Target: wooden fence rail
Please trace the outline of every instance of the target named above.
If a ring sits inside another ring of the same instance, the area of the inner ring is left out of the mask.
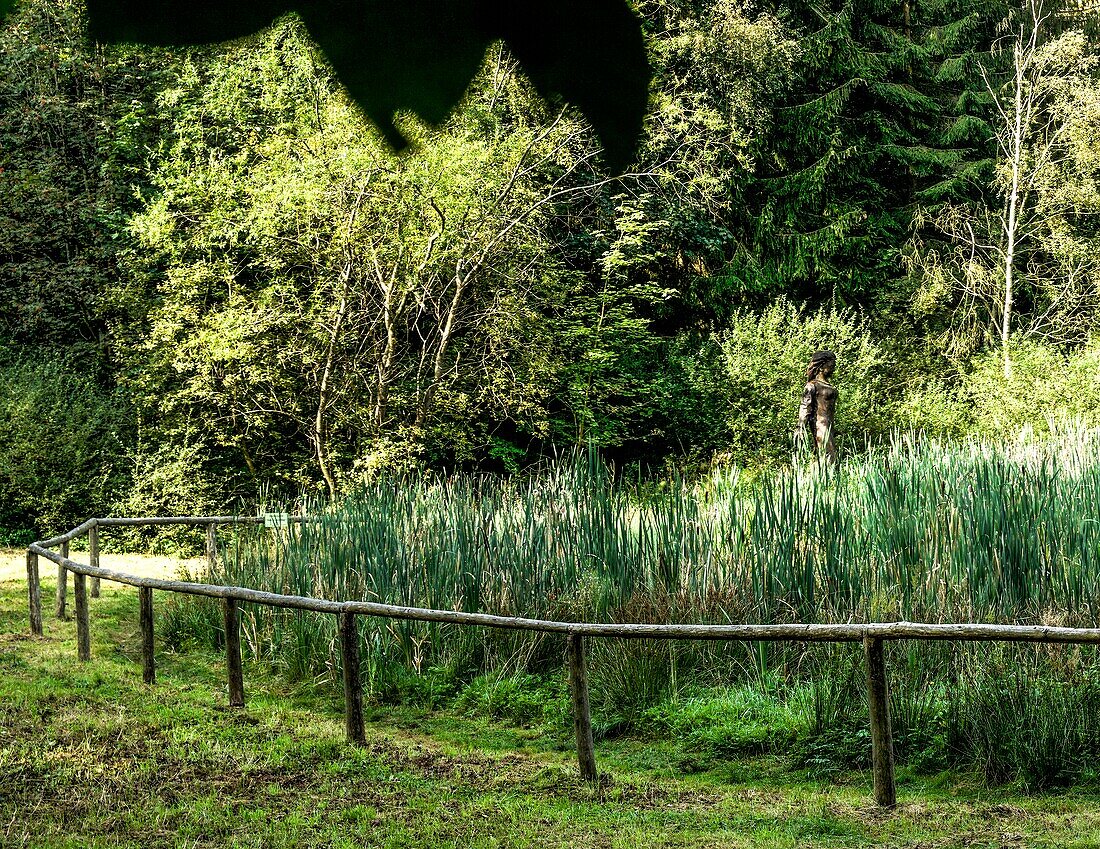
[[[1100,628],[979,624],[886,623],[741,625],[596,623],[566,622],[392,605],[362,601],[338,601],[265,592],[248,588],[142,577],[100,567],[98,558],[98,527],[162,525],[204,526],[207,530],[207,554],[211,564],[216,556],[216,529],[219,525],[264,523],[259,517],[153,517],[91,519],[60,536],[29,545],[27,552],[28,600],[31,633],[42,636],[42,622],[38,559],[43,557],[57,565],[60,582],[72,571],[79,660],[90,660],[89,605],[85,582],[89,576],[139,588],[144,682],[155,684],[152,590],[157,590],[222,599],[224,605],[229,705],[244,706],[245,698],[240,650],[238,605],[244,602],[337,615],[341,645],[347,739],[355,744],[364,742],[357,615],[560,634],[565,636],[579,766],[584,780],[597,780],[588,692],[584,638],[823,642],[862,642],[865,650],[873,760],[874,797],[880,806],[894,807],[896,798],[888,687],[883,647],[885,640],[993,641],[1100,644]],[[81,564],[67,557],[70,541],[89,534],[90,564]],[[57,616],[64,616],[65,590],[57,588]],[[308,517],[290,517],[292,522],[308,521]]]

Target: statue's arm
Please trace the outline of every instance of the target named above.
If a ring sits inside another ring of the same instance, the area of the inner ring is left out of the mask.
[[[795,434],[795,443],[801,445],[808,439],[812,445],[814,424],[813,420],[814,414],[816,388],[813,382],[808,382],[805,387],[800,404],[798,419],[798,424]]]
[[[836,390],[831,387],[823,387],[819,393],[816,415],[817,437],[818,446],[823,446],[826,454],[830,461],[836,461],[836,452],[833,434],[833,425],[837,394]]]
[[[811,419],[813,415],[816,386],[811,382],[806,384],[802,397],[799,412],[798,426],[800,430],[811,430],[813,426]]]

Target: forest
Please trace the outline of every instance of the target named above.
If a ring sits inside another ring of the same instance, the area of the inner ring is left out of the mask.
[[[637,0],[654,78],[640,151],[623,174],[608,171],[593,131],[571,107],[541,100],[502,43],[491,47],[461,106],[438,128],[405,113],[395,119],[414,147],[397,155],[346,95],[295,15],[246,40],[190,50],[89,44],[83,5],[75,0],[22,0],[0,32],[0,525],[0,544],[22,544],[93,515],[206,514],[245,508],[260,498],[339,497],[391,471],[519,471],[580,446],[596,451],[626,477],[694,476],[729,466],[751,474],[787,465],[806,361],[817,347],[837,352],[837,446],[849,458],[907,431],[938,439],[1038,437],[1100,424],[1100,7],[1085,0],[788,0],[784,2]]]

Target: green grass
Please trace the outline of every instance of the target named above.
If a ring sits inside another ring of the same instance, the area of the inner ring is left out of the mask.
[[[76,662],[73,623],[47,619],[44,639],[26,637],[25,586],[12,581],[0,587],[0,847],[403,847],[642,846],[743,847],[1080,847],[1100,845],[1100,797],[1085,790],[1024,796],[1007,790],[986,791],[975,777],[948,773],[926,778],[902,771],[897,812],[883,814],[872,805],[868,774],[852,770],[815,782],[783,757],[684,745],[674,723],[698,730],[717,725],[736,735],[728,716],[739,711],[748,729],[768,714],[758,701],[734,696],[729,710],[703,703],[666,718],[665,731],[644,739],[625,737],[599,742],[596,756],[607,778],[599,789],[579,782],[566,730],[526,707],[510,719],[496,719],[489,685],[473,691],[462,711],[370,705],[367,746],[346,745],[337,688],[310,682],[291,684],[262,664],[246,664],[247,708],[225,708],[224,664],[217,655],[201,650],[158,653],[158,684],[150,689],[141,684],[136,594],[104,584],[104,597],[92,602],[93,661]],[[498,705],[516,702],[498,693]]]
[[[575,456],[525,477],[420,474],[373,481],[341,503],[314,510],[314,520],[277,534],[253,528],[226,530],[224,552],[213,580],[281,592],[572,620],[636,622],[730,622],[914,620],[1096,624],[1100,594],[1100,438],[1081,432],[1038,445],[971,443],[944,445],[910,437],[832,469],[800,465],[748,483],[732,471],[703,481],[668,480],[645,486],[617,479],[592,454]],[[861,647],[595,640],[590,643],[592,695],[597,735],[652,734],[662,728],[695,743],[696,752],[745,750],[768,754],[792,746],[798,763],[821,774],[869,764]],[[1036,788],[1093,781],[1100,758],[1100,655],[1095,648],[905,643],[888,647],[899,760],[926,773],[949,767],[976,770],[991,785],[1010,783]],[[551,636],[363,617],[361,627],[365,687],[373,699],[393,703],[480,709],[512,720],[562,700],[561,690],[542,684],[561,680],[562,641]],[[340,678],[334,617],[242,605],[244,650],[254,659],[297,680]],[[165,607],[168,644],[218,647],[223,639],[220,611],[209,600],[176,598]],[[715,714],[707,728],[693,729],[681,712],[697,701]],[[751,721],[737,705],[755,700],[763,707]]]
[[[1044,445],[940,444],[909,438],[831,469],[800,465],[747,483],[734,470],[704,481],[671,480],[640,490],[636,483],[618,481],[592,456],[573,457],[526,477],[414,474],[403,478],[374,480],[336,506],[315,508],[315,519],[280,535],[244,527],[226,538],[225,556],[213,580],[292,594],[572,620],[677,622],[984,621],[1092,624],[1100,615],[1100,522],[1093,513],[1100,502],[1100,441],[1095,434],[1078,434]],[[390,666],[538,670],[546,664],[545,640],[433,624],[370,622],[363,646],[371,677]],[[337,667],[333,619],[257,607],[246,615],[247,644],[252,653],[302,676]],[[179,617],[179,634],[208,640],[217,632],[199,614]],[[715,652],[699,647],[685,670],[715,668]]]

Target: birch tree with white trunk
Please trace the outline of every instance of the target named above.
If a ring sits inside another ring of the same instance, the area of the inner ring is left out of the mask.
[[[992,128],[998,154],[991,184],[978,187],[986,203],[950,204],[937,212],[932,225],[954,245],[946,256],[925,256],[923,270],[931,282],[925,289],[956,296],[955,333],[985,338],[999,346],[1006,379],[1012,376],[1011,348],[1014,337],[1039,339],[1058,344],[1074,341],[1100,308],[1100,259],[1088,236],[1076,222],[1100,215],[1096,160],[1087,151],[1100,142],[1100,81],[1095,77],[1100,53],[1079,28],[1054,34],[1053,14],[1042,0],[1027,0],[1017,20],[1005,23],[1006,34],[995,44],[991,57],[1005,60],[999,73],[989,64],[980,68],[993,112]]]

